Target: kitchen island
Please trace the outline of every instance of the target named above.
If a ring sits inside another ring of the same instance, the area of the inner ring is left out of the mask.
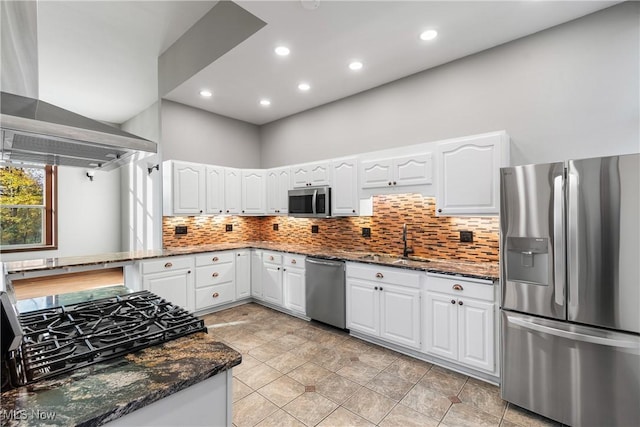
[[[25,427],[46,425],[57,426],[97,426],[109,423],[114,426],[121,425],[182,425],[229,425],[231,421],[231,369],[241,363],[242,358],[240,354],[224,344],[215,341],[205,333],[197,333],[180,338],[124,356],[2,393],[1,398],[0,425]]]

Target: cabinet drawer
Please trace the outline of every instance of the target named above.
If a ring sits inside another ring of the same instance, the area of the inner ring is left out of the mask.
[[[356,278],[368,281],[388,283],[406,287],[419,288],[420,278],[420,273],[399,268],[377,266],[361,265],[349,263],[347,267],[347,275],[350,277]]]
[[[305,268],[305,258],[307,258],[303,255],[291,254],[286,254],[285,253],[284,258],[283,266],[286,267],[301,268]]]
[[[263,262],[265,263],[276,264],[280,265],[282,262],[282,258],[283,260],[282,254],[275,252],[270,252],[264,251],[263,254]]]
[[[146,261],[142,263],[142,274],[144,275],[154,273],[177,270],[193,268],[193,257],[168,257],[166,258],[162,258],[152,261]]]
[[[495,290],[493,282],[479,279],[473,279],[427,274],[426,283],[426,289],[432,291],[444,293],[451,295],[462,296],[474,298],[493,302],[495,297],[494,294]]]
[[[200,266],[213,265],[228,262],[232,262],[234,258],[234,252],[215,252],[214,253],[210,253],[196,256],[196,266]]]
[[[196,289],[195,307],[196,311],[204,309],[213,306],[233,301],[235,292],[233,283],[227,283],[219,285]]]
[[[234,263],[224,263],[219,265],[205,266],[196,268],[196,286],[197,288],[229,282],[234,280],[235,274]]]

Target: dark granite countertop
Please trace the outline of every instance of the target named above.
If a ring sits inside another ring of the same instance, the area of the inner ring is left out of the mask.
[[[240,364],[242,359],[240,354],[224,344],[215,341],[205,333],[196,333],[111,360],[76,370],[70,373],[1,393],[0,426],[99,426],[184,389]],[[23,409],[25,414],[24,419],[16,419],[15,414],[21,414]],[[44,422],[34,413],[46,417]]]
[[[53,258],[48,258],[25,261],[7,262],[5,265],[7,274],[16,274],[24,272],[41,271],[67,267],[97,265],[102,265],[171,256],[188,255],[216,251],[253,248],[300,254],[328,259],[335,259],[381,265],[418,270],[449,275],[454,275],[496,281],[499,277],[498,263],[474,262],[455,260],[431,259],[410,259],[404,264],[394,263],[400,257],[381,256],[377,259],[362,259],[369,253],[339,250],[320,247],[259,241],[252,242],[222,243],[157,250],[111,253],[102,255]]]

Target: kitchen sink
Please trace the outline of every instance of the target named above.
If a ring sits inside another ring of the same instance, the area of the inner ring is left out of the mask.
[[[380,254],[366,254],[358,257],[358,259],[365,261],[371,261],[378,262],[386,264],[401,265],[410,265],[416,262],[429,262],[427,259],[414,257],[402,258],[397,256]]]

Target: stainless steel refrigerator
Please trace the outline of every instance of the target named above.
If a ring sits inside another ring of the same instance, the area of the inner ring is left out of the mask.
[[[501,169],[501,359],[502,367],[501,392],[503,399],[560,422],[576,426],[640,426],[640,153],[622,156],[576,160],[558,163],[509,167]]]

